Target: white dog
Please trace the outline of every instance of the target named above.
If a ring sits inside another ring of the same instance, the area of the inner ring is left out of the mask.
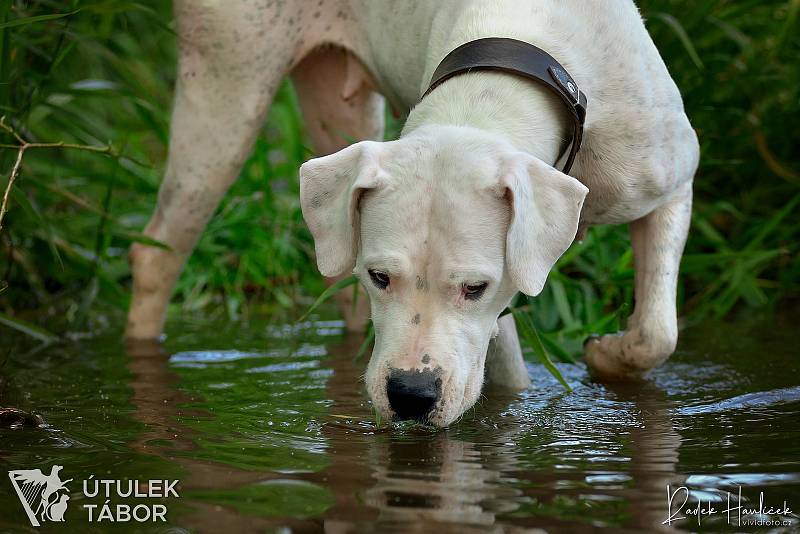
[[[134,291],[127,332],[133,339],[159,336],[167,302],[185,260],[248,153],[282,77],[291,73],[316,152],[328,155],[305,163],[300,171],[302,210],[315,239],[319,270],[329,278],[356,272],[368,294],[377,338],[366,376],[368,393],[381,415],[422,419],[445,427],[476,402],[485,377],[514,388],[529,384],[512,321],[497,318],[517,291],[538,295],[552,266],[586,225],[629,223],[635,258],[635,309],[624,332],[589,341],[585,359],[597,376],[612,378],[638,376],[667,359],[677,343],[676,278],[690,219],[692,178],[698,162],[698,142],[683,109],[681,97],[631,0],[538,0],[358,1],[176,0],[180,59],[168,165],[156,210],[145,233],[171,246],[171,251],[136,244],[131,251]],[[563,142],[569,138],[569,117],[562,102],[540,84],[508,73],[474,72],[453,77],[421,99],[440,60],[462,43],[486,37],[506,37],[534,44],[558,60],[589,100],[583,144],[569,176],[556,169]],[[382,143],[384,96],[396,110],[411,110],[400,140]],[[345,307],[347,323],[355,328],[365,318]]]

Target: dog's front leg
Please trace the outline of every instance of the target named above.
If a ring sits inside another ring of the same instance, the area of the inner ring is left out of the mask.
[[[630,225],[635,264],[635,309],[628,321],[626,331],[591,339],[587,343],[585,349],[586,362],[594,376],[605,379],[622,379],[638,377],[667,359],[675,349],[677,339],[676,294],[679,266],[690,223],[692,198],[691,182],[682,187],[670,201]]]
[[[523,357],[513,314],[506,314],[498,319],[498,335],[490,341],[486,362],[486,382],[488,386],[514,390],[522,390],[527,388],[531,383]]]

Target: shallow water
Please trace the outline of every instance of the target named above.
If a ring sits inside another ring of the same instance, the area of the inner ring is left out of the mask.
[[[33,531],[4,471],[39,468],[47,474],[53,464],[64,465],[60,479],[72,478],[64,524],[43,523],[44,531],[106,531],[111,523],[89,523],[85,504],[103,504],[103,499],[83,495],[83,479],[179,480],[178,498],[110,498],[111,503],[164,503],[169,523],[117,523],[114,530],[230,532],[264,531],[389,532],[429,531],[446,532],[589,531],[604,527],[618,531],[654,531],[668,518],[667,489],[691,488],[691,497],[678,516],[700,501],[716,513],[674,521],[671,527],[696,531],[796,531],[800,524],[800,365],[795,334],[797,313],[767,320],[695,326],[683,333],[678,352],[642,386],[613,386],[591,383],[583,366],[559,366],[574,390],[568,394],[540,365],[528,365],[535,385],[522,395],[502,396],[487,393],[480,405],[447,431],[435,431],[417,426],[377,425],[360,380],[365,362],[352,362],[361,340],[344,334],[339,321],[313,321],[300,325],[236,324],[172,321],[164,348],[142,347],[127,352],[116,333],[37,351],[20,351],[9,331],[1,331],[0,354],[12,350],[0,380],[0,405],[42,414],[47,426],[0,427],[0,530]],[[772,522],[767,526],[743,526],[720,511],[729,506],[758,507],[761,491],[768,506],[787,504],[792,511],[755,518]],[[680,489],[673,502],[674,513],[684,499]]]

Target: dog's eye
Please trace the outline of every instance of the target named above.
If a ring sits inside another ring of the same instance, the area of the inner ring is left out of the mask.
[[[487,288],[488,282],[479,282],[481,283],[469,284],[464,284],[462,290],[465,299],[470,300],[479,300]]]
[[[368,273],[374,285],[378,288],[382,290],[387,288],[390,282],[389,276],[385,273],[380,271],[369,269]]]

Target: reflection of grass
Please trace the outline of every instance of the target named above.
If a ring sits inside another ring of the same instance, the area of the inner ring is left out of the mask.
[[[125,249],[137,238],[153,206],[165,158],[175,61],[174,34],[162,21],[171,19],[169,2],[73,2],[59,11],[52,2],[0,0],[0,114],[29,141],[113,146],[119,158],[57,150],[31,151],[25,158],[0,235],[0,289],[5,325],[33,332],[31,322],[55,332],[84,329],[99,305],[127,307],[129,276]],[[786,0],[681,3],[673,0],[643,0],[639,3],[655,41],[684,95],[687,109],[702,143],[692,231],[682,269],[681,308],[691,319],[724,315],[740,307],[766,306],[798,293],[800,276],[800,221],[795,215],[800,198],[797,130],[790,120],[800,109],[797,17],[800,3]],[[298,164],[310,155],[292,88],[284,84],[244,169],[196,249],[177,288],[176,309],[210,309],[234,318],[259,310],[286,315],[304,295],[319,295],[323,287],[311,257],[313,247],[299,210],[297,176]],[[527,310],[543,346],[554,358],[568,362],[580,353],[585,335],[616,330],[632,304],[632,258],[625,228],[591,228],[584,243],[573,246],[561,260],[541,296],[516,302],[519,308]],[[2,149],[0,189],[4,189],[16,153]],[[391,119],[389,137],[396,135],[400,123]],[[4,134],[0,144],[13,144],[13,139]]]
[[[631,513],[629,509],[629,503],[625,502],[622,498],[597,500],[582,498],[566,495],[562,492],[546,497],[534,498],[521,502],[517,509],[507,514],[508,517],[545,517],[557,518],[561,520],[567,519],[579,522],[590,523],[595,526],[606,527],[621,526],[630,520]],[[585,484],[574,484],[585,486],[585,491],[590,493],[592,488]],[[541,494],[552,493],[543,489]]]
[[[189,452],[175,451],[172,456],[184,456],[193,461],[206,461],[225,465],[243,470],[271,471],[285,469],[315,472],[325,467],[329,460],[318,453],[311,452],[297,447],[297,439],[287,433],[270,432],[267,428],[256,429],[239,436],[234,429],[226,423],[230,423],[230,417],[221,416],[219,422],[213,422],[207,425],[191,425],[195,428],[199,427],[205,432],[217,431],[216,436],[236,436],[222,438],[216,437],[212,439],[196,438],[194,442],[198,449]]]
[[[287,517],[302,518],[318,516],[335,503],[334,497],[324,488],[308,482],[293,480],[272,480],[245,486],[230,490],[201,490],[185,491],[182,496],[189,499],[206,501],[213,504],[231,507],[244,514],[266,517]]]
[[[193,403],[187,403],[182,407],[190,414],[181,414],[177,419],[181,425],[198,433],[194,440],[197,448],[185,453],[175,452],[176,455],[186,454],[194,459],[205,459],[245,470],[258,470],[291,469],[303,471],[319,471],[327,465],[328,459],[322,454],[318,444],[319,432],[311,423],[323,420],[327,414],[325,387],[328,374],[311,375],[306,368],[259,372],[259,367],[268,364],[293,363],[316,363],[316,357],[302,356],[287,350],[283,357],[253,355],[244,359],[221,362],[211,362],[185,367],[176,364],[171,368],[179,375],[181,388],[192,396],[200,394]],[[215,387],[230,381],[232,375],[236,375],[235,387]],[[208,413],[209,417],[198,417],[196,413]]]

